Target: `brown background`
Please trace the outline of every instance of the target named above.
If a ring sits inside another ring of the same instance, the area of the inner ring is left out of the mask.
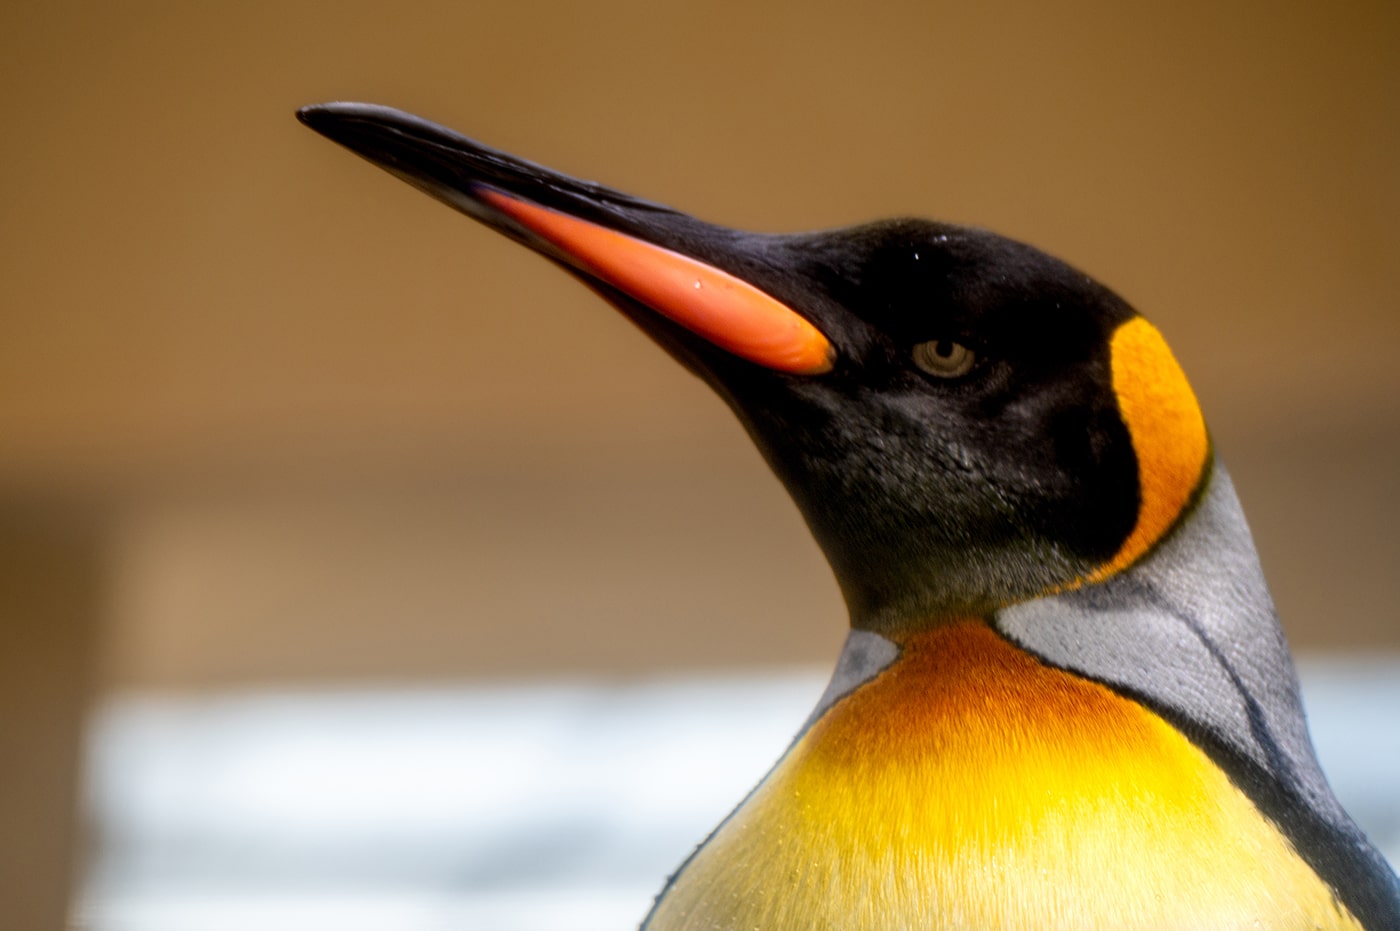
[[[408,108],[520,154],[736,226],[791,231],[909,212],[988,226],[1061,254],[1122,292],[1164,329],[1194,381],[1251,515],[1289,633],[1298,644],[1344,648],[1400,646],[1400,307],[1400,17],[1395,4],[1087,4],[523,2],[279,3],[7,4],[0,12],[0,79],[7,91],[0,157],[0,489],[7,500],[93,504],[103,517],[104,681],[114,686],[199,686],[309,679],[395,679],[831,659],[843,632],[838,593],[794,511],[720,403],[598,300],[539,260],[316,137],[292,119],[300,103],[359,98]]]

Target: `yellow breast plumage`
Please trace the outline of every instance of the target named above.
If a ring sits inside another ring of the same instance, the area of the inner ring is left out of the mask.
[[[802,735],[773,772],[680,873],[647,926],[650,931],[717,929],[969,929],[975,931],[1070,929],[1351,929],[1359,927],[1279,832],[1197,747],[1153,713],[1103,687],[1042,664],[981,623],[969,622],[912,635],[891,667],[837,703]]]

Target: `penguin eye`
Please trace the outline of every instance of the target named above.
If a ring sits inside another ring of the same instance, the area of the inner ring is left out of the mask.
[[[920,369],[929,374],[941,378],[954,378],[965,374],[972,369],[977,359],[976,354],[964,345],[947,339],[941,339],[923,342],[915,345],[912,352],[914,362]]]

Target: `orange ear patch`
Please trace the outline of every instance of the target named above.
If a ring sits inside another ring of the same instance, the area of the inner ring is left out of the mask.
[[[1133,530],[1113,558],[1094,572],[1088,581],[1099,581],[1127,567],[1148,551],[1174,525],[1200,483],[1210,452],[1209,438],[1197,400],[1185,376],[1160,332],[1143,318],[1137,316],[1119,327],[1111,339],[1112,383],[1121,416],[1130,434],[1138,464],[1140,499],[1138,518]]]

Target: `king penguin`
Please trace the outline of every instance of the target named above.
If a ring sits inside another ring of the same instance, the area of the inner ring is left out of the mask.
[[[303,123],[458,210],[549,258],[604,297],[728,402],[796,503],[832,568],[850,612],[851,631],[826,694],[776,766],[668,880],[642,927],[648,931],[864,931],[1060,929],[1400,929],[1400,881],[1332,796],[1309,741],[1294,669],[1229,475],[1217,460],[1194,394],[1159,331],[1102,284],[1032,247],[977,229],[907,218],[809,234],[762,235],[736,231],[526,162],[396,109],[336,102],[300,110]]]

